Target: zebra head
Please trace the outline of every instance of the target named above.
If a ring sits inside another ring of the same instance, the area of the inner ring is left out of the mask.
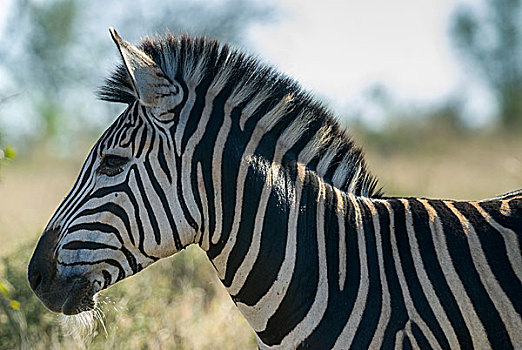
[[[160,258],[171,255],[194,241],[197,233],[197,223],[192,214],[197,207],[182,197],[181,166],[183,154],[177,151],[172,130],[183,104],[186,100],[186,94],[181,84],[169,76],[143,51],[123,40],[112,28],[111,34],[122,56],[123,64],[119,71],[120,76],[127,82],[129,95],[133,101],[128,107],[104,133],[90,152],[72,189],[57,209],[40,238],[29,265],[28,276],[31,287],[35,293],[50,310],[67,314],[74,314],[94,308],[96,293],[120,280],[136,273]]]

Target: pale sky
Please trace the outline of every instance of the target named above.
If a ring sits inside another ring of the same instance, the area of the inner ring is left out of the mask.
[[[331,96],[342,98],[347,93],[352,93],[372,81],[384,81],[392,87],[396,87],[415,97],[432,97],[441,93],[455,83],[455,63],[450,54],[447,36],[447,16],[455,1],[450,0],[394,0],[335,1],[331,0],[313,1],[285,0],[281,2],[288,13],[278,25],[254,29],[252,36],[262,55],[312,88],[317,88]]]
[[[390,89],[394,97],[406,103],[435,103],[454,92],[467,90],[470,99],[467,107],[479,123],[487,120],[492,111],[491,98],[482,87],[470,82],[470,75],[463,70],[451,46],[448,34],[450,14],[459,0],[372,0],[344,1],[327,0],[317,1],[282,0],[278,2],[287,13],[278,24],[253,28],[250,38],[262,58],[294,77],[306,87],[321,96],[325,96],[335,108],[354,104],[363,90],[376,83],[381,83]]]

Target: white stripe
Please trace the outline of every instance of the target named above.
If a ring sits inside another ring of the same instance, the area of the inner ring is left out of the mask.
[[[337,217],[338,221],[339,243],[339,290],[343,291],[345,286],[347,266],[346,251],[346,237],[345,218],[347,214],[346,212],[343,194],[340,190],[333,186],[337,199]]]
[[[426,273],[426,269],[422,260],[420,251],[413,224],[413,219],[412,214],[408,200],[404,199],[400,199],[406,210],[406,228],[413,262],[416,274],[421,286],[423,292],[445,336],[448,341],[451,348],[459,348],[460,346],[456,335],[450,321],[449,320]]]
[[[208,220],[209,216],[208,205],[208,200],[205,187],[203,174],[202,171],[202,167],[201,162],[198,161],[197,168],[198,189],[202,204],[203,210],[203,218],[207,219],[204,223],[204,231],[201,231],[201,227],[199,227],[199,232],[195,239],[195,242],[199,242],[200,238],[199,235],[203,235],[201,242],[201,247],[204,251],[208,251],[210,244],[209,224]]]
[[[363,315],[366,305],[368,295],[369,283],[366,248],[365,235],[363,228],[363,222],[360,209],[356,197],[349,192],[348,197],[353,206],[354,211],[358,243],[358,247],[360,266],[360,277],[358,290],[356,299],[354,303],[352,311],[346,324],[338,338],[333,348],[338,350],[347,349],[350,347]]]
[[[306,166],[312,159],[315,153],[308,151],[314,143],[313,139],[300,151],[297,161],[297,174],[292,196],[296,198],[290,202],[290,206],[288,224],[288,231],[287,242],[285,250],[284,259],[279,270],[277,277],[267,293],[253,306],[249,306],[239,302],[236,304],[255,331],[260,331],[265,329],[269,318],[274,314],[285,296],[293,275],[296,257],[297,225],[300,209],[300,204],[306,173]]]
[[[245,148],[240,164],[236,181],[236,192],[237,196],[234,213],[235,213],[231,231],[230,232],[228,240],[220,254],[213,259],[213,262],[219,277],[222,281],[226,272],[226,264],[231,251],[235,245],[240,224],[242,209],[244,191],[246,178],[252,157],[259,143],[264,135],[268,131],[265,124],[258,122]],[[271,113],[280,113],[280,110],[286,106],[286,101],[281,101],[268,113],[264,117],[272,118],[268,115]],[[220,240],[220,235],[216,234],[212,234],[212,243],[216,244]],[[244,109],[242,113],[246,113]]]
[[[222,162],[224,147],[230,131],[232,121],[231,118],[231,111],[234,106],[227,101],[224,108],[224,119],[217,136],[213,151],[212,162],[212,178],[214,194],[215,226],[212,239],[213,244],[217,243],[222,234],[223,226],[223,206],[221,194],[222,186],[221,180],[222,178]]]
[[[205,104],[199,120],[198,126],[187,142],[186,147],[182,155],[182,169],[180,175],[182,179],[182,192],[185,203],[190,214],[198,224],[201,222],[201,214],[195,202],[191,181],[192,177],[197,174],[192,174],[193,153],[200,142],[203,136],[213,110],[214,97],[216,92],[208,89],[205,98]],[[184,215],[180,215],[184,222],[182,226],[186,229],[190,227]],[[182,244],[186,245],[190,242],[182,242]],[[178,196],[174,197],[178,200]],[[183,234],[180,231],[180,236]]]
[[[380,225],[379,214],[371,200],[365,198],[365,203],[367,204],[372,215],[375,237],[379,270],[379,275],[381,283],[381,310],[379,320],[374,335],[370,344],[369,349],[377,349],[381,348],[386,328],[390,319],[391,311],[391,300],[386,277],[384,263],[382,248],[381,228]]]
[[[187,82],[188,95],[186,102],[181,111],[179,116],[179,120],[176,129],[174,137],[174,141],[176,145],[176,151],[178,156],[182,155],[181,154],[181,144],[182,138],[184,134],[186,125],[189,117],[194,105],[196,98],[196,91],[195,93],[196,85],[191,82]]]

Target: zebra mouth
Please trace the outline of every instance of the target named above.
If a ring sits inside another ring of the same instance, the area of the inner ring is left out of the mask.
[[[85,278],[81,277],[72,280],[64,281],[55,280],[54,282],[46,286],[40,286],[35,292],[44,305],[50,310],[57,313],[62,313],[66,315],[73,315],[94,309],[96,305],[95,291],[92,283]]]
[[[78,314],[85,311],[93,310],[96,306],[96,301],[94,289],[92,283],[85,279],[79,279],[74,282],[61,308],[61,312],[66,315],[73,315]]]

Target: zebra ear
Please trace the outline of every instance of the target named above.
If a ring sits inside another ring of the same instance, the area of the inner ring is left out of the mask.
[[[150,106],[161,107],[164,97],[174,97],[179,94],[180,90],[179,86],[170,80],[147,54],[133,45],[121,38],[114,28],[110,27],[109,31],[121,55],[125,68],[132,83],[134,91],[138,99],[145,105]]]

